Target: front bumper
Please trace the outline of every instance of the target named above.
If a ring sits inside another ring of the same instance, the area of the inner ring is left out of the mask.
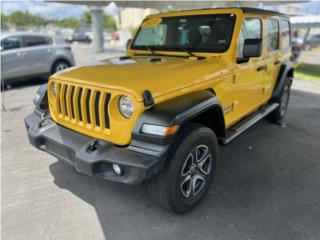
[[[57,124],[49,118],[42,118],[41,114],[35,112],[25,118],[25,123],[27,130],[30,143],[37,148],[41,150],[49,153],[59,159],[75,167],[77,171],[84,173],[88,175],[104,179],[130,184],[138,184],[154,176],[159,172],[160,164],[160,158],[151,154],[144,150],[141,152],[130,149],[130,146],[122,148],[114,146],[112,143],[100,140],[94,139],[68,129]],[[123,170],[123,174],[120,176],[113,171],[112,166],[114,163],[119,164]],[[96,143],[93,151],[90,146],[94,140]]]

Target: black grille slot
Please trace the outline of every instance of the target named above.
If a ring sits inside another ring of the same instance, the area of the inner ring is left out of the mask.
[[[69,86],[65,86],[65,87],[62,93],[62,97],[64,101],[64,103],[63,105],[61,100],[60,102],[61,110],[62,113],[64,111],[65,112],[65,116],[68,116],[66,104],[67,102],[66,94],[67,92],[67,87]]]
[[[96,93],[95,101],[95,105],[94,103],[95,107],[95,113],[96,125],[99,126],[100,126],[100,122],[99,111],[99,107],[100,95],[101,95],[99,91]]]
[[[59,95],[58,94],[58,88],[59,90],[59,91],[60,92],[61,86],[60,84],[56,84],[56,90],[54,91],[56,91],[55,95],[56,93],[56,97],[58,100],[58,104],[57,105],[58,109],[58,113],[61,113],[61,103],[60,94],[59,92]]]
[[[81,103],[81,99],[83,91],[83,89],[81,88],[79,89],[78,100],[78,107],[79,117],[80,121],[83,121],[82,112]]]
[[[110,128],[110,124],[108,112],[108,107],[111,96],[111,94],[107,94],[106,96],[104,108],[105,108],[104,114],[105,112],[105,127],[109,129]]]
[[[91,122],[90,113],[90,102],[91,90],[89,90],[87,91],[86,100],[86,111],[87,121],[90,125]]]
[[[73,98],[74,100],[74,95],[75,87],[71,86],[70,85],[71,91],[70,98],[71,112],[71,118],[75,118],[74,103]]]

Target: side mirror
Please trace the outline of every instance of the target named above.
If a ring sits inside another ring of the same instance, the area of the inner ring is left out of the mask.
[[[261,56],[262,44],[262,40],[260,39],[245,39],[244,44],[243,50],[243,54],[244,58],[259,57]]]
[[[132,41],[132,39],[128,39],[126,43],[126,49],[128,49]]]

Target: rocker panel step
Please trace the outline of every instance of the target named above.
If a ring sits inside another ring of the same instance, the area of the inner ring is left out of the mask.
[[[224,138],[220,138],[222,144],[226,144],[230,142],[246,130],[263,118],[277,108],[280,105],[277,103],[272,103],[267,105],[248,116],[229,128],[226,132],[226,136]]]

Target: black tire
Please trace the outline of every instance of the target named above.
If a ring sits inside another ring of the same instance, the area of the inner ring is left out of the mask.
[[[174,144],[170,150],[165,168],[158,176],[150,180],[148,184],[149,192],[152,198],[160,204],[164,208],[172,211],[176,213],[185,213],[193,209],[202,199],[207,192],[210,186],[214,176],[218,160],[218,142],[216,136],[212,130],[199,124],[189,123],[184,126],[177,134]],[[200,163],[203,167],[199,167]],[[193,188],[193,183],[196,187]]]
[[[56,61],[53,65],[51,69],[52,69],[51,72],[53,74],[60,71],[70,67],[71,65],[70,63],[64,60],[58,60],[60,61]]]
[[[286,113],[290,97],[291,87],[291,83],[289,79],[287,79],[286,83],[280,95],[275,101],[277,103],[279,103],[279,106],[272,112],[268,115],[268,119],[272,122],[278,124],[282,124]]]

